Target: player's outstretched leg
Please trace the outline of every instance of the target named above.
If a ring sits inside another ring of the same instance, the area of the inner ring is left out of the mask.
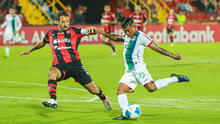
[[[46,107],[57,108],[58,106],[58,102],[56,100],[56,90],[57,84],[56,80],[50,80],[48,81],[48,85],[49,91],[50,99],[46,101],[43,101],[42,104]]]
[[[103,93],[101,89],[96,86],[94,82],[90,82],[90,83],[83,85],[89,92],[98,96],[102,101],[106,109],[110,111],[111,109],[112,111],[112,106],[107,96]]]
[[[58,103],[56,99],[57,99],[57,93],[56,95],[57,86],[57,82],[56,80],[61,78],[61,73],[59,69],[55,67],[51,67],[50,72],[49,70],[49,75],[48,88],[49,96],[50,94],[50,99],[46,101],[43,101],[42,104],[46,107],[56,108],[58,107]]]
[[[178,78],[178,82],[189,82],[190,80],[187,76],[183,75],[179,75],[174,73],[170,75],[172,76],[170,77],[177,77]]]
[[[184,75],[172,74],[171,73],[171,77],[157,80],[156,81],[152,81],[145,84],[144,86],[149,92],[153,92],[157,90],[167,86],[168,85],[172,83],[188,82],[191,80],[186,76]]]
[[[43,101],[42,103],[45,107],[56,108],[58,107],[58,102],[54,99],[50,99],[46,101]]]

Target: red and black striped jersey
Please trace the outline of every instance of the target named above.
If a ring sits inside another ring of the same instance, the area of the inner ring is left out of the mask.
[[[167,20],[167,28],[173,28],[174,27],[174,23],[175,23],[177,19],[175,15],[168,15]]]
[[[111,13],[105,13],[105,11],[102,15],[101,22],[103,25],[104,31],[107,33],[114,32],[114,24],[105,24],[105,22],[111,22],[116,20],[116,17],[114,13],[110,12]]]
[[[143,23],[147,20],[147,16],[144,12],[136,13],[138,12],[133,12],[131,13],[130,13],[129,17],[133,19],[134,22],[134,26],[138,28],[139,30],[143,30]]]
[[[82,29],[71,27],[69,29],[65,31],[61,31],[57,30],[58,29],[48,31],[43,40],[43,42],[45,42],[49,44],[51,48],[52,52],[53,60],[53,65],[59,64],[62,63],[68,63],[76,61],[80,61],[79,53],[78,53],[77,49],[81,39],[85,33],[82,31],[86,29]]]

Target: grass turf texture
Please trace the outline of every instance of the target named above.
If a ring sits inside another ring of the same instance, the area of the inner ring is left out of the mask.
[[[83,123],[87,124],[91,123],[98,124],[120,123],[157,124],[216,124],[220,123],[220,94],[219,90],[220,84],[220,49],[220,43],[192,43],[188,44],[176,44],[172,47],[168,44],[160,44],[160,46],[175,53],[182,53],[183,59],[179,61],[168,58],[157,53],[148,48],[145,51],[144,57],[145,61],[148,65],[148,69],[154,79],[169,77],[171,73],[175,73],[188,75],[191,79],[190,83],[172,84],[160,90],[153,93],[148,93],[143,87],[139,85],[134,93],[128,95],[129,103],[135,103],[140,105],[142,109],[142,115],[138,120],[132,121],[113,121],[112,118],[120,115],[120,110],[117,104],[117,98],[116,94],[117,84],[124,72],[122,53],[122,44],[116,45],[117,52],[118,56],[112,56],[108,47],[103,45],[80,45],[79,50],[83,63],[97,85],[99,85],[108,96],[113,103],[113,110],[109,112],[104,107],[99,99],[92,102],[85,102],[95,97],[86,91],[75,90],[73,89],[58,88],[58,100],[71,100],[69,101],[59,101],[59,107],[56,109],[46,108],[41,105],[41,99],[48,98],[47,86],[43,86],[23,84],[20,82],[35,83],[45,85],[47,84],[47,74],[50,67],[52,58],[50,48],[46,47],[27,56],[19,56],[20,52],[31,47],[11,47],[11,55],[9,59],[0,58],[0,123],[12,123],[25,124],[30,123],[35,124],[52,124]],[[72,78],[58,83],[59,86],[63,86],[84,89],[77,82],[76,84]],[[2,57],[4,53],[4,48],[0,46],[0,53]],[[12,81],[16,81],[14,84]]]

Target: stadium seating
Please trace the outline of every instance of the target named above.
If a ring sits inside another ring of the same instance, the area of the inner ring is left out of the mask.
[[[44,25],[48,24],[48,20],[43,14],[41,10],[35,5],[28,0],[19,0],[19,4],[22,8],[21,11],[24,15],[25,16],[26,16],[28,23],[34,25]]]

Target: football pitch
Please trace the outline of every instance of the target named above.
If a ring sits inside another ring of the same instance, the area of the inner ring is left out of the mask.
[[[148,48],[145,51],[144,60],[147,64],[147,67],[154,80],[169,77],[171,73],[185,74],[192,80],[188,83],[170,84],[169,86],[152,93],[147,92],[143,87],[139,85],[134,93],[128,95],[129,103],[139,104],[142,109],[142,115],[138,120],[116,121],[111,119],[120,115],[120,110],[117,104],[117,95],[116,97],[117,84],[124,72],[124,68],[122,54],[122,44],[116,44],[117,56],[112,56],[109,47],[102,45],[83,45],[79,46],[79,50],[82,62],[96,84],[101,87],[112,102],[113,106],[113,111],[107,111],[100,100],[86,91],[80,84],[75,83],[73,79],[69,79],[58,83],[59,86],[57,91],[59,107],[55,109],[43,107],[41,102],[49,97],[47,89],[47,79],[48,71],[51,65],[52,58],[50,49],[48,46],[32,53],[26,56],[18,56],[21,51],[31,48],[31,46],[23,46],[11,47],[11,56],[7,59],[3,59],[4,51],[4,47],[0,47],[0,110],[0,124],[73,124],[77,123],[90,124],[146,124],[219,124],[220,122],[220,43],[182,43],[176,44],[172,47],[168,44],[160,44],[160,46],[175,53],[182,53],[182,60],[177,61],[157,53]]]

